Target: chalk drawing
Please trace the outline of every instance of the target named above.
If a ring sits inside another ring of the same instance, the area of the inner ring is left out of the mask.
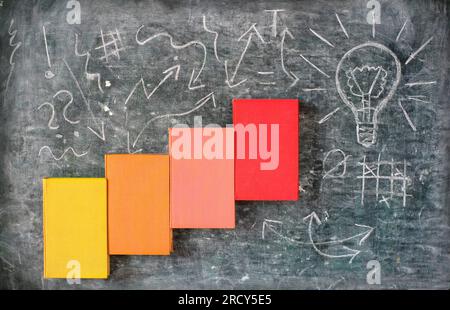
[[[409,87],[424,85],[432,85],[437,83],[437,81],[420,81],[418,82],[414,82],[406,83],[405,85]]]
[[[403,113],[409,125],[413,131],[417,131],[417,130],[415,126],[411,120],[410,117],[404,108],[402,104],[400,98],[397,102]]]
[[[8,33],[10,37],[9,42],[9,46],[14,48],[13,49],[9,58],[10,69],[9,72],[6,82],[4,96],[6,99],[9,88],[10,81],[13,73],[15,69],[15,64],[16,64],[14,59],[17,51],[21,46],[23,42],[15,42],[16,37],[17,33],[17,29],[13,30],[14,23],[14,19],[12,19],[9,26]]]
[[[218,50],[217,46],[218,36],[219,36],[218,32],[214,31],[211,30],[207,28],[206,23],[206,17],[207,16],[203,15],[203,26],[204,30],[210,33],[214,34],[214,52],[216,60],[221,63],[221,62],[218,56]]]
[[[60,90],[53,96],[53,100],[54,99],[60,95],[67,95],[69,98],[69,102],[67,103],[66,104],[63,109],[63,116],[66,121],[71,124],[77,124],[81,121],[79,120],[77,120],[75,121],[68,118],[67,113],[68,108],[69,108],[73,101],[73,96],[71,92],[66,90]]]
[[[194,108],[192,108],[187,111],[179,113],[172,113],[156,116],[147,121],[132,143],[132,147],[135,148],[138,141],[144,132],[148,127],[150,124],[160,119],[162,119],[172,117],[176,117],[185,116],[190,114],[199,109],[207,103],[207,102],[212,101],[213,105],[216,106],[214,94],[214,92],[212,92],[207,95],[199,100],[194,104]]]
[[[347,38],[348,40],[349,38],[349,36],[347,31],[340,19],[338,14],[336,13],[335,12],[336,19],[337,19],[340,26],[342,30]]]
[[[51,62],[48,48],[46,30],[45,25],[43,25],[42,28],[44,40],[44,43],[46,52],[47,62],[49,70],[45,71],[45,77],[48,79],[50,79],[54,77],[55,75],[51,70],[52,65]]]
[[[323,176],[323,179],[330,178],[338,178],[343,177],[346,175],[347,167],[347,162],[351,155],[346,155],[342,150],[338,149],[333,149],[326,153],[326,154],[323,160],[323,166],[325,167],[329,160],[330,156],[337,154],[338,158],[339,158],[336,164],[330,169],[326,170]],[[341,171],[340,172],[337,170],[341,169]]]
[[[301,54],[300,53],[300,57],[312,67],[317,70],[317,71],[323,75],[328,78],[330,78],[330,76],[320,69],[314,64],[309,60]]]
[[[44,150],[48,150],[47,151],[54,160],[58,161],[65,157],[65,155],[69,152],[71,152],[76,158],[82,157],[88,154],[88,151],[80,153],[78,153],[71,147],[66,148],[62,154],[58,157],[59,156],[55,156],[53,152],[49,146],[45,145],[46,146],[41,147],[39,151],[39,156],[41,156]]]
[[[273,234],[282,239],[294,244],[303,245],[313,245],[313,243],[316,245],[327,245],[340,244],[345,243],[349,241],[356,240],[358,245],[362,246],[364,243],[370,236],[374,230],[374,228],[366,225],[356,224],[353,225],[359,228],[363,228],[363,231],[350,236],[344,238],[325,241],[319,242],[306,241],[302,241],[288,237],[282,234],[281,231],[284,222],[277,220],[265,219],[263,220],[261,236],[264,241],[269,230]],[[318,217],[320,224],[328,220],[328,215],[326,215],[325,221],[321,221]],[[306,220],[309,217],[305,217]]]
[[[358,163],[358,165],[362,166],[362,174],[356,178],[361,180],[361,188],[360,192],[361,196],[361,205],[364,205],[365,196],[366,194],[375,195],[378,202],[379,195],[383,197],[383,202],[387,202],[386,196],[387,197],[392,200],[394,197],[398,197],[402,198],[402,204],[404,208],[406,205],[406,199],[412,195],[407,194],[407,186],[411,181],[410,177],[407,176],[407,168],[406,161],[400,162],[396,162],[392,159],[391,161],[385,161],[381,160],[381,152],[378,156],[378,160],[374,162],[366,162],[366,156],[363,157],[363,161]],[[375,190],[368,189],[366,182],[370,180],[375,180]],[[386,168],[390,169],[390,174],[382,173]],[[397,188],[398,184],[400,187],[400,192]],[[398,170],[400,166],[402,166],[402,170]]]
[[[433,40],[433,37],[432,37],[429,39],[414,52],[413,52],[405,62],[405,65],[409,64],[428,44]]]
[[[357,46],[351,49],[342,57],[337,66],[335,79],[338,92],[343,102],[350,108],[354,115],[356,124],[357,142],[365,147],[369,147],[376,143],[378,127],[378,115],[392,97],[396,91],[401,78],[401,65],[397,57],[392,51],[382,44],[372,42],[368,42]],[[355,53],[370,49],[375,49],[379,51],[395,62],[395,67],[388,71],[393,72],[392,83],[389,88],[386,85],[387,73],[388,69],[381,66],[374,67],[365,65],[361,67],[354,67],[349,59]],[[342,74],[346,75],[345,79],[349,88],[342,85],[340,80]],[[353,100],[351,95],[359,97],[359,101]],[[344,72],[343,65],[350,68]]]
[[[403,32],[406,26],[407,22],[406,20],[398,33],[396,37],[396,42],[398,42],[401,36],[401,35]]]
[[[289,87],[289,88],[294,86],[299,80],[299,79],[292,71],[288,71],[285,66],[284,57],[284,48],[285,40],[286,36],[288,36],[292,39],[294,39],[294,37],[287,27],[282,31],[281,36],[282,37],[280,46],[281,54],[281,64],[283,72],[293,81]]]
[[[331,118],[334,114],[340,110],[339,106],[338,108],[335,109],[326,115],[317,122],[320,124],[322,124]]]
[[[351,264],[357,255],[361,254],[361,251],[350,248],[346,246],[341,246],[348,253],[342,254],[332,254],[326,253],[320,250],[317,246],[313,239],[312,234],[312,227],[314,221],[317,225],[321,225],[322,223],[316,213],[312,212],[310,215],[306,216],[303,220],[308,222],[308,233],[310,241],[315,251],[320,255],[325,257],[334,259],[335,258],[350,258],[348,263]],[[360,244],[362,244],[368,237],[373,229],[371,227],[370,233],[361,239]]]
[[[54,130],[58,129],[59,127],[59,125],[52,125],[53,122],[55,118],[55,109],[53,104],[48,102],[44,102],[38,107],[38,111],[39,110],[45,106],[46,106],[50,107],[51,113],[51,115],[47,125],[49,129]]]
[[[96,80],[97,82],[97,86],[101,93],[104,93],[101,83],[101,77],[100,73],[94,73],[88,72],[88,68],[89,62],[91,58],[91,55],[89,51],[83,52],[85,53],[80,53],[78,49],[78,34],[75,34],[75,55],[79,57],[86,57],[84,67],[84,71],[86,79],[92,81]]]
[[[246,81],[248,79],[244,79],[238,82],[239,83],[234,83],[234,81],[240,66],[254,35],[256,35],[262,43],[266,43],[263,38],[260,34],[256,27],[256,24],[252,24],[250,28],[243,34],[238,38],[238,41],[240,41],[244,38],[247,37],[247,41],[233,72],[231,76],[229,76],[228,69],[228,62],[226,59],[224,63],[226,76],[226,81],[225,81],[228,86],[228,87],[233,88],[240,85]]]
[[[315,31],[313,29],[309,28],[310,32],[311,32],[318,38],[323,42],[330,46],[334,48],[335,46],[326,39],[321,35]]]
[[[116,29],[105,34],[104,34],[102,29],[100,29],[100,35],[102,43],[100,46],[95,47],[96,50],[101,49],[103,50],[103,55],[98,59],[105,60],[108,64],[110,57],[114,56],[120,61],[120,51],[124,50],[123,44],[121,38],[119,31]]]
[[[156,86],[149,92],[147,88],[143,78],[141,76],[141,78],[135,85],[127,97],[125,101],[125,105],[127,105],[130,99],[136,91],[137,87],[141,85],[145,94],[147,100],[151,100],[150,99],[153,95],[169,78],[173,76],[175,81],[177,81],[179,77],[180,67],[181,69],[180,65],[176,65],[174,66],[169,68],[163,71],[164,76]]]
[[[87,127],[92,133],[103,141],[105,141],[106,140],[104,127],[104,122],[102,121],[99,123],[92,111],[90,104],[90,103],[85,96],[83,91],[79,83],[72,70],[64,58],[63,61],[73,80],[78,89],[83,100],[93,121],[97,127],[98,128],[94,130],[92,127],[88,126]]]
[[[265,12],[272,13],[272,23],[270,27],[272,28],[271,35],[273,38],[276,38],[278,33],[277,29],[278,19],[278,13],[286,11],[283,9],[272,9],[270,10],[264,10]]]
[[[197,73],[198,74],[194,74],[195,70],[194,68],[192,75],[196,77],[190,79],[189,86],[188,84],[189,89],[196,89],[204,87],[203,83],[195,86],[192,84],[199,82],[199,78],[203,71],[206,63],[207,57],[207,50],[205,45],[201,42],[196,40],[188,42],[184,44],[180,45],[175,44],[171,35],[167,33],[159,33],[152,36],[144,40],[139,40],[139,34],[144,26],[144,24],[138,28],[135,37],[136,42],[140,45],[144,45],[159,37],[164,37],[169,38],[169,40],[171,47],[177,50],[186,48],[192,46],[196,46],[196,45],[201,47],[203,51],[203,61],[201,66]]]

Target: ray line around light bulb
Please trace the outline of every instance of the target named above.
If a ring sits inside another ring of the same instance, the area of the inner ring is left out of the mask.
[[[398,41],[406,26],[407,22],[408,21],[405,21],[396,38],[396,42],[398,42]]]
[[[419,102],[424,103],[432,103],[429,101],[425,100],[412,96],[408,96],[407,99],[408,99]]]
[[[376,33],[375,26],[376,25],[375,18],[375,11],[373,11],[372,14],[372,37],[375,38],[375,31]]]
[[[415,126],[412,122],[408,114],[401,103],[401,100],[397,100],[399,101],[397,102],[403,113],[408,123],[414,132],[418,130],[416,128]]]
[[[335,13],[335,15],[342,30],[347,38],[348,40],[349,38],[349,36],[346,30],[339,17],[337,13]]]
[[[324,88],[304,88],[301,90],[307,92],[318,91],[325,91],[328,89]]]
[[[406,65],[416,57],[432,40],[434,38],[432,37],[429,39],[413,53],[410,56],[406,61],[405,64]]]
[[[322,41],[328,45],[334,48],[335,46],[330,42],[322,36],[313,30],[314,29],[309,28],[310,31],[317,37]]]
[[[330,118],[331,118],[331,116],[340,110],[340,107],[337,108],[323,117],[322,119],[317,122],[320,124],[321,124],[325,122]]]
[[[313,67],[315,69],[323,75],[327,77],[328,78],[330,78],[330,76],[324,72],[319,68],[311,62],[301,54],[300,53],[300,57]]]
[[[426,98],[426,96],[424,95],[415,95],[411,96],[408,96],[408,98]]]
[[[406,83],[405,85],[409,87],[411,87],[421,85],[430,85],[438,83],[435,81],[419,81],[421,82],[416,82]]]

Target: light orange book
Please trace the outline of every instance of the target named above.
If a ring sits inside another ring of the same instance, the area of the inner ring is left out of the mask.
[[[194,131],[203,128],[170,128],[169,132],[170,166],[171,228],[235,228],[234,178],[234,133],[233,128],[216,128],[198,133]]]
[[[107,278],[109,274],[109,259],[107,247],[107,212],[106,179],[102,178],[48,178],[43,180],[43,229],[44,251],[44,278],[66,278],[70,279],[85,278]]]
[[[106,154],[105,159],[105,173],[108,184],[108,196],[109,254],[114,255],[169,255],[172,249],[172,232],[170,228],[169,191],[169,156],[156,154]]]

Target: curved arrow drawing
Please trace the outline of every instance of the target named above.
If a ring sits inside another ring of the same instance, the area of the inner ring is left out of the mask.
[[[170,117],[178,117],[187,115],[199,109],[204,105],[211,100],[212,100],[214,107],[216,107],[214,92],[212,92],[207,95],[199,100],[194,104],[195,107],[187,111],[179,113],[171,113],[163,115],[156,116],[150,119],[144,126],[137,136],[132,144],[132,146],[134,149],[140,137],[149,125],[157,120]]]
[[[224,63],[226,77],[226,81],[227,85],[231,88],[235,87],[245,82],[248,79],[244,79],[237,83],[233,84],[235,78],[242,61],[247,51],[252,39],[253,35],[256,34],[262,43],[266,43],[256,28],[256,23],[255,23],[242,35],[238,39],[238,41],[241,41],[244,37],[248,35],[247,41],[242,53],[234,70],[233,73],[230,79],[228,72],[228,62],[226,59]]]
[[[315,242],[314,245],[335,244],[339,244],[355,239],[362,238],[358,241],[358,245],[362,245],[365,241],[371,234],[373,232],[374,228],[365,225],[355,224],[355,226],[365,228],[363,232],[356,234],[346,238],[335,240],[326,241],[320,242]],[[264,241],[265,237],[266,231],[269,230],[276,235],[281,238],[290,242],[298,244],[307,245],[312,245],[311,241],[305,242],[301,241],[287,237],[280,233],[276,228],[276,224],[281,226],[283,224],[281,221],[266,219],[264,219],[263,223],[262,234],[262,238]]]
[[[293,86],[297,83],[299,79],[292,71],[288,71],[285,67],[284,58],[284,44],[286,36],[287,35],[292,39],[294,39],[294,37],[287,27],[282,31],[281,36],[282,36],[280,48],[281,52],[281,63],[283,71],[289,78],[293,80],[292,84],[289,87],[289,88]]]
[[[304,221],[309,219],[308,230],[309,237],[311,244],[316,252],[320,255],[325,257],[332,258],[350,258],[349,263],[350,264],[351,264],[353,260],[357,255],[361,253],[361,251],[349,248],[350,247],[343,246],[343,248],[350,252],[350,253],[338,255],[328,254],[321,251],[314,242],[312,236],[312,224],[314,220],[319,226],[322,223],[315,212],[312,212],[311,214],[307,216],[303,219]],[[368,236],[362,239],[366,240]]]
[[[145,25],[141,25],[138,29],[136,33],[135,38],[136,42],[140,45],[144,45],[149,42],[159,37],[165,37],[169,38],[170,44],[172,48],[177,49],[183,49],[188,47],[192,45],[200,45],[202,48],[204,53],[202,65],[195,78],[191,79],[188,86],[190,90],[201,88],[205,86],[204,83],[196,86],[191,85],[197,82],[206,64],[207,52],[206,46],[202,42],[195,40],[185,43],[187,44],[178,45],[173,42],[173,38],[170,34],[166,33],[159,33],[152,36],[142,41],[138,37],[139,33],[144,26]],[[194,75],[195,70],[194,68],[192,75]]]

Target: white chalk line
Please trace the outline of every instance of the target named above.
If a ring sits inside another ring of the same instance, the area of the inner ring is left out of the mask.
[[[325,76],[325,77],[330,78],[330,76],[324,72],[310,61],[301,54],[300,53],[300,57],[305,61],[311,66],[315,69],[320,73]]]
[[[409,125],[415,133],[415,131],[417,131],[416,127],[415,126],[411,120],[408,114],[401,103],[401,100],[398,100],[397,102],[403,113]]]
[[[61,156],[57,157],[58,156],[55,156],[53,152],[49,146],[45,145],[46,146],[41,147],[38,154],[41,156],[41,153],[45,150],[47,150],[53,158],[54,160],[58,161],[62,159],[69,151],[72,152],[75,157],[80,157],[84,156],[88,154],[88,151],[80,153],[78,153],[72,148],[74,147],[69,147],[65,149]]]
[[[319,122],[317,123],[322,124],[328,120],[330,118],[332,118],[330,117],[341,109],[339,107],[335,109],[331,112],[326,115],[320,120],[319,121]]]
[[[414,52],[410,55],[410,57],[406,60],[405,65],[406,65],[411,61],[426,47],[433,39],[433,37],[432,37],[429,39],[421,46]]]
[[[335,15],[342,30],[347,38],[348,39],[349,39],[349,35],[348,35],[347,31],[341,21],[337,13],[335,13]]]

